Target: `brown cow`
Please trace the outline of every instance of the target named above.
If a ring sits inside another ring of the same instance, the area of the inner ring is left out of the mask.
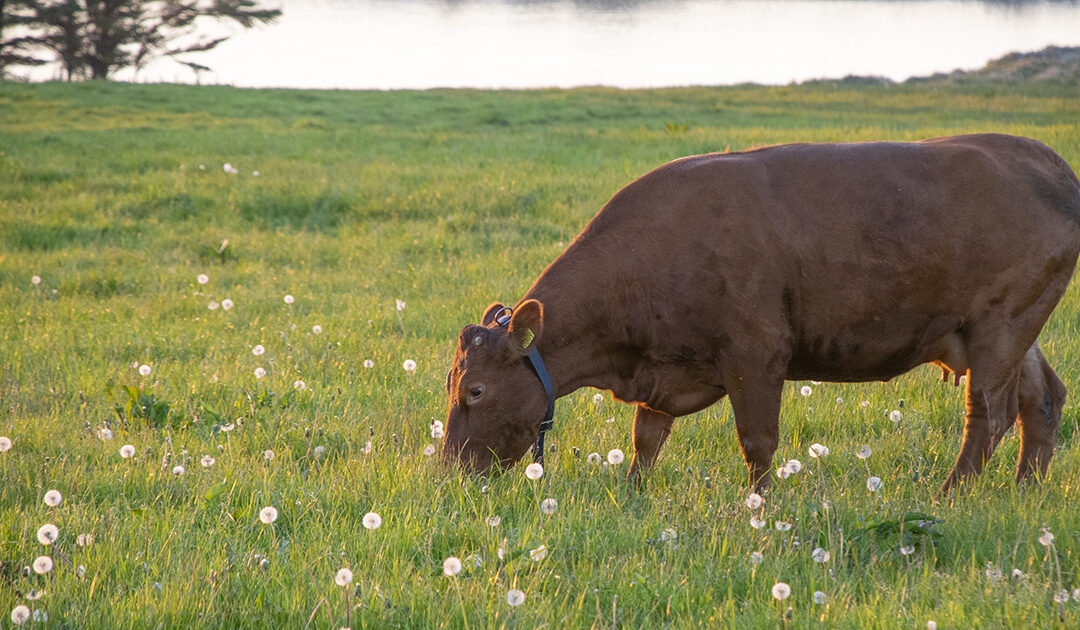
[[[1017,477],[1045,474],[1055,446],[1066,390],[1039,350],[1036,338],[1070,281],[1080,249],[1080,183],[1066,162],[1043,144],[1025,138],[988,134],[941,138],[912,143],[796,144],[679,159],[650,172],[616,194],[560,257],[547,268],[514,309],[506,327],[493,320],[504,308],[493,304],[480,325],[464,327],[447,382],[450,406],[443,454],[477,471],[517,461],[535,441],[549,400],[534,371],[521,357],[535,349],[546,365],[557,397],[587,386],[610,390],[616,398],[636,404],[630,477],[636,479],[653,464],[675,418],[703,409],[729,395],[741,446],[754,484],[765,487],[778,441],[778,417],[784,380],[885,381],[930,361],[967,378],[965,425],[960,453],[942,491],[979,473],[1004,433],[1018,418],[1021,442]]]

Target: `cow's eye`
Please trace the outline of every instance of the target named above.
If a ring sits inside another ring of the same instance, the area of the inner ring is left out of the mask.
[[[469,388],[469,392],[471,399],[476,400],[482,397],[484,393],[484,389],[483,385],[478,384]]]

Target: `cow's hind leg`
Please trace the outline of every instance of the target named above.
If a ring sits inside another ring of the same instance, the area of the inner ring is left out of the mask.
[[[634,455],[627,478],[640,484],[642,480],[642,476],[655,462],[661,447],[670,433],[674,418],[670,415],[650,409],[638,404],[633,427],[633,433]]]
[[[744,373],[733,378],[727,378],[725,383],[734,414],[738,437],[749,472],[751,485],[760,492],[769,486],[772,459],[778,445],[779,416],[783,385],[783,377]]]
[[[1018,481],[1034,475],[1038,479],[1045,475],[1056,444],[1056,437],[1066,396],[1066,389],[1044,357],[1037,343],[1028,350],[1022,364],[1018,392],[1020,441],[1021,440],[1017,474]]]

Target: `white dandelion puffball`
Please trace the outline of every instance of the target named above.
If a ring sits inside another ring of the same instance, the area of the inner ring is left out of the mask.
[[[266,375],[266,370],[262,367],[258,367],[254,370],[254,374],[257,379],[263,379]]]
[[[493,528],[498,527],[501,523],[501,516],[495,515],[491,515],[487,520],[488,525]]]
[[[271,449],[267,449],[263,452],[263,456],[266,461],[270,461],[274,458],[275,454],[273,450]]]
[[[152,368],[146,364],[141,364],[138,369],[139,374],[143,376],[147,376],[151,374]]]
[[[1055,603],[1064,603],[1068,601],[1069,597],[1068,591],[1064,590],[1060,590],[1054,594],[1053,599]]]
[[[396,299],[395,302],[395,306],[397,311],[404,311],[406,308],[406,303],[405,301],[400,299]]]
[[[130,444],[125,444],[119,449],[119,453],[121,457],[126,459],[135,456],[135,447]]]
[[[763,562],[764,556],[760,551],[755,551],[750,554],[750,558],[751,562],[755,565],[759,565]]]
[[[763,501],[762,497],[757,493],[752,493],[746,498],[745,503],[749,509],[757,509],[762,506]]]
[[[872,453],[871,448],[867,445],[862,445],[857,452],[856,455],[859,459],[866,459],[870,457]]]
[[[786,462],[784,466],[790,474],[796,474],[801,471],[802,465],[800,461],[795,459],[791,459]]]
[[[812,458],[818,458],[826,456],[829,454],[829,448],[819,443],[813,443],[809,448],[809,453]]]
[[[11,619],[13,624],[21,625],[27,622],[31,615],[29,608],[25,605],[18,605],[13,608],[11,612]],[[522,595],[522,600],[524,599],[524,595]]]
[[[1048,546],[1054,543],[1055,537],[1049,530],[1044,528],[1042,535],[1038,538],[1039,543],[1044,546]]]
[[[207,284],[209,282],[209,278],[208,275],[204,274],[200,274],[197,276],[197,280],[198,284],[203,285]]]
[[[100,440],[107,441],[113,439],[113,432],[108,427],[103,427],[96,433]]]
[[[902,418],[902,413],[898,410],[892,410],[889,415],[890,420],[894,422],[900,422]]]
[[[547,550],[546,545],[542,544],[533,549],[529,551],[529,558],[535,562],[539,562],[545,558],[547,554]]]
[[[750,522],[751,527],[757,530],[763,529],[765,525],[765,521],[755,516],[756,517],[751,517]]]
[[[58,491],[53,489],[46,492],[43,499],[45,504],[52,507],[60,506],[63,500],[62,494]]]
[[[173,475],[180,476],[184,474],[185,470],[184,466],[180,465],[175,465],[172,470]]]
[[[278,519],[278,512],[276,508],[272,506],[266,506],[260,510],[259,519],[263,524],[272,524]]]
[[[33,563],[33,569],[37,574],[42,575],[50,572],[54,565],[51,557],[42,555],[36,558]]]
[[[58,539],[59,535],[59,530],[57,526],[51,523],[44,524],[37,531],[37,540],[43,545],[50,545]]]
[[[665,528],[661,533],[660,537],[662,542],[666,542],[670,543],[675,541],[677,538],[677,531],[673,528]]]
[[[342,568],[337,571],[335,578],[335,583],[339,586],[344,587],[349,585],[353,580],[353,572],[348,568]]]
[[[607,460],[609,464],[613,465],[617,465],[624,460],[625,456],[622,450],[616,448],[609,451],[607,455]]]
[[[604,399],[602,394],[598,393],[595,393],[592,399],[594,404],[598,404],[602,403]]]
[[[252,349],[252,353],[256,356],[262,356],[265,352],[265,347],[260,344],[256,344]]]
[[[776,471],[776,475],[781,479],[787,479],[791,474],[790,470],[785,466],[780,466]]]
[[[1023,573],[1020,569],[1016,568],[1015,567],[1012,571],[1012,575],[1014,579],[1020,579],[1023,577]]]
[[[431,435],[433,439],[439,439],[443,437],[445,433],[445,429],[444,424],[440,421],[436,420],[430,425],[431,431]]]
[[[511,606],[518,606],[525,602],[525,593],[517,588],[508,590],[507,595],[507,603]]]
[[[813,602],[820,605],[826,603],[827,599],[827,595],[822,591],[815,591],[813,594]]]
[[[236,425],[233,423],[225,423],[227,424],[221,425],[220,430],[223,432],[230,432],[234,430]]]
[[[0,436],[0,452],[5,452],[11,449],[12,443],[11,439],[5,436]]]
[[[89,533],[82,533],[77,536],[76,540],[76,544],[80,547],[84,547],[88,546],[92,544],[94,540],[93,534]]]
[[[802,386],[800,390],[800,394],[805,397],[811,396],[812,392],[812,388],[809,386],[805,385],[803,386]]]
[[[316,459],[322,459],[325,453],[325,447],[321,445],[317,445],[313,450],[313,454]]]
[[[822,548],[818,547],[813,550],[812,554],[812,558],[814,562],[819,563],[826,563],[830,558],[830,552]]]
[[[308,389],[305,381],[299,379],[293,382],[293,388],[299,391],[304,391]]]
[[[599,453],[593,452],[586,456],[586,461],[591,464],[598,464],[602,461]]]
[[[784,521],[776,521],[774,524],[774,528],[778,531],[785,532],[790,530],[792,526],[790,522]]]
[[[226,298],[221,302],[221,306],[223,310],[227,311],[233,308],[234,303],[230,298]]]
[[[36,285],[40,285],[42,281],[42,278],[38,275],[33,275],[31,279],[32,284]]]
[[[365,514],[362,520],[363,525],[366,529],[373,530],[377,529],[381,526],[382,522],[381,516],[377,513],[372,511]]]
[[[443,571],[444,575],[451,577],[459,574],[462,569],[462,563],[457,557],[451,556],[444,560],[443,565]]]
[[[409,372],[413,372],[416,370],[417,366],[416,362],[412,359],[408,359],[403,362],[402,366],[405,371]]]
[[[312,328],[312,332],[317,335],[322,333],[324,328],[320,325],[314,325]]]
[[[537,463],[531,463],[526,467],[525,474],[526,477],[531,480],[538,480],[543,476],[544,472],[543,464]]]
[[[374,361],[369,359],[365,359],[363,363],[363,367],[369,369],[374,367]]]
[[[213,311],[219,308],[219,303],[215,301],[212,301],[208,303],[208,309]]]
[[[436,451],[435,445],[429,444],[423,449],[423,455],[428,456],[433,456]]]
[[[286,294],[284,297],[284,302],[287,304],[293,304],[295,300],[295,298],[290,294]]]
[[[215,458],[214,458],[209,455],[205,455],[201,458],[200,463],[201,465],[206,468],[212,467],[216,462]]]
[[[545,498],[541,503],[540,508],[541,512],[547,515],[551,515],[556,511],[557,507],[557,500],[553,498]]]
[[[867,479],[866,484],[868,490],[872,492],[876,492],[880,489],[882,482],[880,478],[876,476],[872,476]]]
[[[936,621],[932,620],[928,620],[926,625],[927,629],[928,630],[937,630],[937,626]]]
[[[915,549],[913,546],[899,546],[899,553],[904,556],[910,555],[914,553]]]
[[[782,582],[778,582],[773,585],[771,590],[773,597],[779,600],[784,600],[791,594],[791,590],[788,584]]]
[[[223,166],[223,171],[227,174],[233,174],[239,171],[235,169],[231,163],[225,163]]]

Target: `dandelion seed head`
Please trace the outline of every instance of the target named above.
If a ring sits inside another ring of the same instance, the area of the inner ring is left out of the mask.
[[[260,510],[259,519],[263,524],[272,524],[278,519],[278,512],[276,508],[272,506],[266,506]]]
[[[541,502],[540,507],[541,512],[547,515],[555,513],[558,504],[556,499],[552,498],[546,498]]]
[[[205,455],[201,458],[200,463],[201,465],[206,468],[212,467],[216,462],[215,458],[214,458],[209,455]]]
[[[33,569],[37,574],[42,575],[49,573],[52,569],[54,565],[51,557],[42,555],[36,558],[33,563]]]
[[[619,464],[624,461],[625,455],[621,449],[616,448],[610,450],[607,455],[607,459],[608,463],[614,466]]]
[[[234,423],[226,423],[226,424],[220,426],[221,431],[226,433],[230,432],[234,430],[236,426]]]
[[[1012,576],[1013,578],[1018,580],[1022,578],[1023,577],[1023,573],[1020,569],[1016,568],[1015,567],[1012,571]]]
[[[880,478],[876,476],[872,476],[867,479],[866,484],[868,490],[872,492],[876,492],[880,489],[882,482]]]
[[[82,533],[77,536],[76,540],[76,544],[80,547],[86,547],[90,545],[94,542],[94,538],[93,534],[89,533]]]
[[[325,453],[325,446],[319,445],[313,448],[313,454],[316,460],[322,459]]]
[[[899,553],[904,556],[907,556],[913,554],[915,550],[914,546],[899,546]]]
[[[936,621],[930,620],[928,620],[926,625],[927,629],[928,630],[937,630],[937,626]]]
[[[753,529],[760,530],[764,528],[766,524],[765,521],[755,516],[749,520],[750,525]]]
[[[544,469],[542,464],[535,462],[528,465],[525,470],[525,476],[531,480],[539,480],[543,475]]]
[[[829,448],[819,443],[815,443],[810,446],[808,450],[809,454],[812,458],[821,458],[827,456],[829,453]]]
[[[63,500],[62,494],[58,491],[53,489],[46,492],[43,499],[45,504],[51,507],[59,506]]]
[[[773,597],[779,600],[784,600],[791,594],[791,590],[788,584],[782,582],[778,582],[773,585],[771,590]]]
[[[119,453],[121,457],[126,459],[135,456],[135,447],[130,444],[125,444],[119,449]]]
[[[436,451],[436,447],[432,444],[427,444],[422,451],[424,456],[433,456]]]
[[[539,562],[545,558],[547,554],[547,550],[546,545],[542,544],[533,549],[529,551],[529,558],[535,562]]]
[[[763,562],[764,556],[760,551],[753,551],[750,555],[750,561],[755,565],[759,565]]]
[[[778,531],[784,532],[789,531],[792,527],[791,523],[786,521],[776,521],[774,524],[774,528]]]
[[[221,306],[223,310],[227,311],[233,308],[234,304],[233,300],[229,299],[230,298],[226,298],[221,301]]]
[[[800,394],[804,397],[809,397],[812,393],[812,389],[809,385],[805,385],[800,388]]]
[[[365,514],[362,520],[363,525],[366,529],[373,530],[377,529],[381,526],[382,522],[381,516],[377,513],[372,511]]]
[[[601,456],[597,452],[592,452],[587,455],[586,460],[589,463],[595,465],[601,463]]]
[[[30,618],[31,614],[29,608],[25,605],[17,605],[12,610],[10,616],[13,624],[21,625],[27,622]]]
[[[1054,594],[1053,599],[1055,603],[1066,603],[1069,599],[1069,595],[1068,591],[1064,590],[1060,590]]]
[[[317,335],[322,333],[324,328],[320,325],[317,324],[312,327],[312,332]]]
[[[399,299],[395,299],[395,307],[398,312],[404,311],[406,308],[406,301]]]
[[[353,572],[348,568],[340,568],[335,575],[335,583],[339,586],[344,587],[349,585],[353,580]]]
[[[293,384],[294,389],[300,391],[304,391],[308,389],[308,388],[304,380],[296,379]]]
[[[498,527],[501,523],[501,517],[497,515],[493,515],[488,517],[487,522],[488,525],[493,528]]]
[[[761,506],[763,502],[763,498],[757,493],[752,493],[746,497],[745,503],[749,509],[757,509]]]
[[[894,410],[889,413],[889,418],[892,422],[897,423],[902,420],[902,413],[898,410]]]
[[[204,274],[200,274],[197,276],[197,280],[198,284],[203,285],[207,284],[209,282],[209,278],[208,275]]]
[[[431,435],[432,439],[439,439],[443,438],[445,434],[444,425],[441,421],[436,420],[430,425]]]
[[[176,476],[180,476],[184,474],[185,470],[184,466],[180,465],[177,465],[172,468],[172,474]]]
[[[219,308],[219,303],[215,301],[210,301],[207,306],[209,310],[215,310]]]
[[[1054,543],[1055,538],[1053,534],[1047,529],[1043,527],[1043,534],[1038,538],[1038,542],[1044,546],[1049,546]]]
[[[829,561],[830,557],[830,552],[820,547],[818,547],[813,550],[812,555],[812,560],[817,563],[825,563]]]
[[[593,395],[592,400],[594,404],[600,404],[603,402],[604,398],[602,394],[601,393],[597,393]]]
[[[113,432],[108,427],[103,427],[97,431],[97,435],[100,440],[107,441],[113,439]]]
[[[509,589],[507,593],[507,601],[508,605],[516,607],[524,603],[525,599],[525,595],[524,592],[515,588],[513,589]]]
[[[660,537],[662,542],[666,542],[670,543],[675,541],[677,538],[677,531],[673,528],[665,528],[661,533]]]
[[[40,285],[42,281],[42,278],[38,275],[33,275],[31,279],[32,284],[35,285]]]
[[[790,474],[796,474],[801,471],[802,465],[800,461],[795,459],[791,459],[786,462],[784,466]]]
[[[859,459],[866,459],[870,457],[872,452],[870,447],[867,445],[862,445],[857,452],[856,455]]]
[[[452,577],[458,575],[462,569],[462,563],[457,557],[451,556],[444,560],[443,565],[443,572],[445,576]]]
[[[50,545],[58,539],[59,535],[59,528],[54,524],[48,523],[41,526],[37,531],[37,540],[43,545]]]
[[[143,376],[147,376],[151,374],[152,368],[146,364],[142,364],[138,369],[139,374]]]
[[[260,344],[256,344],[252,349],[252,353],[256,356],[262,356],[265,352],[265,347]]]
[[[363,367],[369,369],[374,367],[374,361],[369,359],[365,359],[363,363]]]
[[[780,466],[776,471],[776,475],[781,479],[787,479],[791,474],[790,470],[785,466]]]
[[[293,304],[295,300],[294,296],[290,294],[286,294],[283,299],[286,304]]]
[[[5,436],[0,436],[0,452],[6,452],[12,448],[12,443],[11,439]]]
[[[813,603],[820,605],[825,604],[827,600],[827,595],[822,591],[815,591],[813,594]]]
[[[416,371],[417,365],[415,361],[411,359],[408,359],[403,362],[402,366],[405,371],[410,373]]]
[[[263,453],[264,460],[269,461],[273,460],[275,456],[274,450],[270,449],[265,449]]]
[[[263,379],[266,375],[266,370],[261,366],[254,369],[254,374],[257,379]]]

